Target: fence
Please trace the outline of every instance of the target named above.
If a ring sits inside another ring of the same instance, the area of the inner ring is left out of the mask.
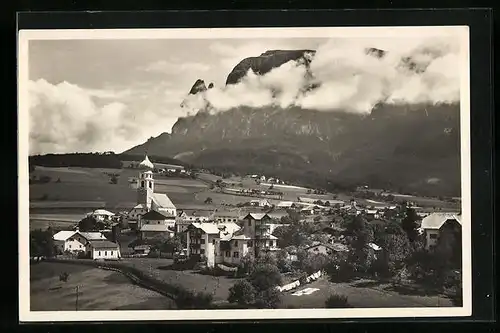
[[[301,284],[300,280],[296,280],[296,281],[290,283],[286,285],[276,287],[276,289],[280,292],[289,291],[299,287]],[[320,276],[321,278],[322,273],[323,272],[319,271],[307,277],[303,280],[303,284],[306,284],[318,279]]]

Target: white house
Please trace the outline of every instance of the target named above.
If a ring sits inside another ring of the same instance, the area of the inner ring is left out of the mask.
[[[148,209],[146,205],[142,204],[136,204],[128,213],[127,218],[129,226],[133,229],[137,229],[138,227],[138,221],[142,215],[148,212]]]
[[[174,233],[175,223],[175,217],[165,215],[157,211],[151,210],[145,214],[140,217],[140,233],[142,239],[147,239],[160,238],[167,239],[173,237]]]
[[[374,209],[367,209],[366,208],[365,213],[368,218],[374,219],[378,219],[380,218],[380,214],[378,210]]]
[[[121,257],[120,250],[118,244],[111,242],[107,240],[90,240],[88,243],[88,248],[87,252],[90,254],[90,258],[95,260],[100,259],[117,259]]]
[[[252,206],[263,207],[271,207],[271,203],[267,200],[265,199],[261,199],[259,200],[251,200],[250,203]]]
[[[201,258],[206,258],[208,267],[214,267],[216,263],[217,241],[220,237],[220,231],[216,223],[201,223],[195,222],[190,224],[187,230],[187,255],[191,256],[195,255]]]
[[[62,252],[70,252],[74,253],[83,252],[88,252],[87,246],[89,241],[96,240],[107,240],[105,236],[100,232],[82,232],[78,231],[60,231],[53,235],[53,239],[58,250]]]
[[[86,215],[95,218],[96,220],[101,222],[110,221],[115,214],[106,210],[102,209],[98,209]]]
[[[449,233],[453,233],[461,236],[461,215],[458,213],[445,213],[437,212],[431,214],[424,218],[422,220],[420,228],[425,236],[425,246],[427,249],[431,249],[436,246],[439,239],[444,234]],[[458,246],[462,246],[459,243]]]
[[[180,210],[182,211],[178,211],[178,216],[181,220],[192,223],[193,222],[206,222],[214,220],[215,213],[214,211],[198,210]]]

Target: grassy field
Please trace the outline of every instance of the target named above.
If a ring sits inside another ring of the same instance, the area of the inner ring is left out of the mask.
[[[333,283],[322,279],[290,292],[284,293],[282,297],[282,307],[307,308],[324,308],[326,299],[333,293],[343,295],[348,297],[348,301],[351,306],[357,308],[379,308],[388,307],[392,308],[403,307],[449,307],[453,305],[448,298],[438,295],[431,295],[417,294],[413,292],[398,291],[394,290],[392,286],[387,284],[381,284],[371,281],[365,281],[361,280],[349,283]],[[315,288],[320,289],[309,295],[303,295],[299,296],[291,295],[296,291],[306,288]]]
[[[203,275],[190,270],[178,271],[167,268],[174,262],[170,259],[142,258],[131,258],[129,259],[123,259],[123,263],[141,270],[148,273],[157,279],[168,283],[181,285],[186,288],[195,291],[201,291],[213,294],[214,298],[214,301],[226,301],[229,294],[229,288],[240,279],[224,277],[216,277],[207,275]]]
[[[172,300],[159,294],[132,284],[126,277],[119,273],[81,265],[42,262],[31,266],[30,271],[30,306],[32,311],[70,311],[76,309],[76,287],[79,286],[78,310],[151,310],[172,309],[176,307]],[[59,281],[59,274],[64,272],[70,273],[68,281],[64,282]]]

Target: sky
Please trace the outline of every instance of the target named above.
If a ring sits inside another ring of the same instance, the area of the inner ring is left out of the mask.
[[[325,111],[341,108],[365,114],[380,100],[416,102],[427,101],[456,101],[459,95],[458,64],[458,46],[455,40],[393,39],[323,39],[283,38],[279,39],[153,39],[131,40],[35,40],[29,41],[29,56],[30,154],[102,151],[121,152],[164,132],[169,132],[178,118],[194,112],[208,100],[217,113],[241,105],[263,107],[271,104],[286,107],[294,104],[307,108]],[[309,49],[318,50],[310,67],[322,87],[313,93],[301,94],[305,67],[295,63],[288,63],[261,77],[250,74],[240,84],[225,88],[226,77],[241,60],[274,49]],[[396,66],[404,55],[410,55],[428,68],[425,75],[416,75],[402,71]],[[197,79],[203,79],[207,85],[213,81],[215,88],[199,96],[187,98],[187,94]],[[388,56],[382,61],[366,56],[363,51],[367,47],[377,47],[388,51]],[[179,106],[187,99],[188,108]]]

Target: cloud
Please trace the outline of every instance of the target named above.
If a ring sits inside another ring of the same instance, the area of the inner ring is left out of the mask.
[[[238,84],[209,90],[201,97],[189,97],[195,109],[204,105],[200,98],[213,107],[213,111],[222,111],[239,106],[262,107],[272,105],[283,107],[295,106],[324,111],[341,110],[360,113],[369,113],[378,102],[395,103],[444,103],[455,102],[459,100],[460,73],[459,46],[458,42],[449,38],[445,39],[434,38],[432,39],[408,39],[375,41],[364,39],[332,39],[319,46],[310,66],[310,72],[319,88],[308,91],[303,90],[306,83],[306,67],[302,64],[291,61],[261,76],[256,75],[251,72]],[[252,56],[256,56],[268,50],[257,43],[233,47],[216,43],[211,46],[212,51],[221,54],[223,63]],[[386,51],[386,55],[380,59],[366,54],[366,48],[377,47]]]
[[[169,106],[169,100],[161,95],[166,92],[159,87],[157,91],[151,90],[146,94],[149,98],[139,99],[138,95],[147,93],[141,91],[126,91],[122,92],[86,89],[67,82],[63,82],[55,85],[42,79],[35,81],[29,81],[28,87],[30,131],[29,146],[30,154],[105,151],[113,150],[120,152],[163,132],[173,125],[180,114],[173,113]]]

